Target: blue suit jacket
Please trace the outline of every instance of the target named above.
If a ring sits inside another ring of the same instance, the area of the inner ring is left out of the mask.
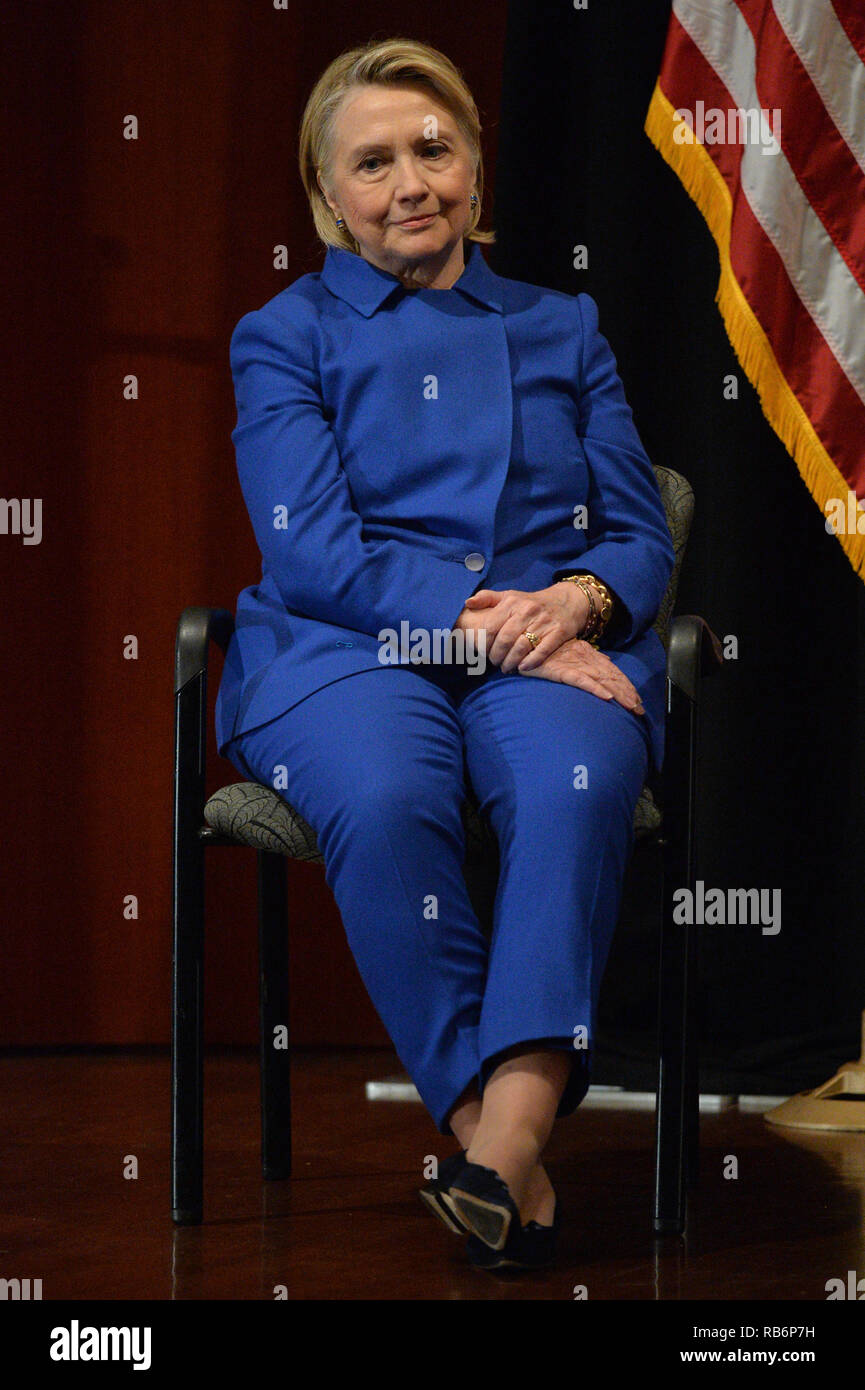
[[[220,754],[234,737],[285,712],[330,682],[380,665],[378,633],[387,628],[449,629],[476,588],[538,590],[576,567],[607,581],[627,610],[616,638],[601,645],[641,693],[656,766],[663,760],[664,648],[652,628],[675,559],[657,482],[632,420],[610,347],[598,330],[597,305],[587,293],[574,296],[495,275],[485,263],[478,243],[465,242],[466,267],[451,290],[407,290],[396,277],[347,250],[328,248],[322,272],[307,273],[236,325],[230,351],[238,412],[234,441],[240,483],[263,560],[261,582],[242,590],[216,702],[216,728]],[[528,478],[524,515],[497,518],[497,507],[511,460]],[[587,527],[575,528],[575,508],[587,507]]]

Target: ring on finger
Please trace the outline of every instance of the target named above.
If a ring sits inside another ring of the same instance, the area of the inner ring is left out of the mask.
[[[526,630],[522,635],[527,639],[533,651],[541,641],[541,637],[534,633]]]

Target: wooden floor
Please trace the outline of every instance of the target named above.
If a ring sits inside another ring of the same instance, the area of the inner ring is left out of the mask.
[[[582,1108],[556,1126],[546,1162],[566,1215],[561,1264],[543,1273],[496,1278],[466,1264],[461,1241],[433,1219],[416,1196],[425,1155],[452,1152],[419,1103],[367,1102],[363,1083],[400,1073],[391,1051],[297,1054],[293,1064],[295,1175],[285,1182],[264,1183],[259,1176],[258,1065],[254,1053],[209,1055],[206,1067],[205,1146],[205,1221],[201,1227],[174,1228],[169,1211],[169,1061],[167,1055],[2,1056],[0,1065],[4,1128],[2,1174],[2,1277],[41,1278],[43,1299],[273,1299],[275,1286],[285,1285],[289,1299],[573,1300],[574,1285],[585,1285],[590,1300],[826,1300],[826,1280],[865,1273],[865,1134],[803,1135],[772,1129],[759,1114],[726,1113],[702,1116],[702,1172],[685,1239],[654,1240],[651,1230],[653,1113]],[[739,1165],[736,1180],[722,1176],[732,1154]],[[138,1178],[123,1177],[132,1155],[137,1160]]]

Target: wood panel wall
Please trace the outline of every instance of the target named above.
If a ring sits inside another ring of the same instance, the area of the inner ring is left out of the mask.
[[[19,0],[6,6],[5,73],[8,246],[5,268],[3,497],[42,500],[42,539],[0,534],[6,747],[2,827],[5,867],[0,879],[4,967],[0,974],[0,1040],[4,1045],[159,1044],[169,1041],[173,643],[178,614],[189,603],[233,608],[240,589],[260,577],[260,561],[236,477],[230,434],[236,420],[227,348],[235,321],[323,260],[296,167],[297,130],[306,97],[321,70],[342,50],[373,37],[407,34],[441,47],[466,74],[484,123],[487,207],[491,208],[506,7],[490,0],[417,9],[394,3],[291,3],[278,9],[270,0],[115,0],[35,5]],[[321,866],[290,865],[293,1033],[298,1043],[368,1044],[387,1041],[355,968]],[[255,857],[251,850],[225,849],[210,853],[206,991],[208,1042],[252,1043],[256,1036]],[[215,755],[211,715],[209,791],[239,775]],[[290,246],[289,270],[273,269],[273,246]],[[124,139],[124,117],[138,117],[138,139]],[[138,399],[124,398],[124,380],[137,377]],[[123,910],[130,894],[138,900],[136,918]],[[219,673],[217,660],[210,689],[211,712]],[[123,655],[134,637],[138,658]]]

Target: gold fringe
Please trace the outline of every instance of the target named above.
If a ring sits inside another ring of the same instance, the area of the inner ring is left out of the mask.
[[[656,82],[644,127],[646,134],[681,181],[702,214],[718,247],[721,279],[715,296],[731,343],[744,372],[757,392],[766,418],[793,457],[802,478],[825,517],[827,504],[834,499],[841,499],[846,517],[849,485],[820,440],[808,416],[786,380],[768,340],[736,278],[730,259],[732,203],[728,186],[705,148],[695,139],[688,125],[677,118],[673,107]],[[836,535],[856,573],[865,581],[865,534],[840,532]],[[681,123],[688,138],[677,144],[673,130]]]

